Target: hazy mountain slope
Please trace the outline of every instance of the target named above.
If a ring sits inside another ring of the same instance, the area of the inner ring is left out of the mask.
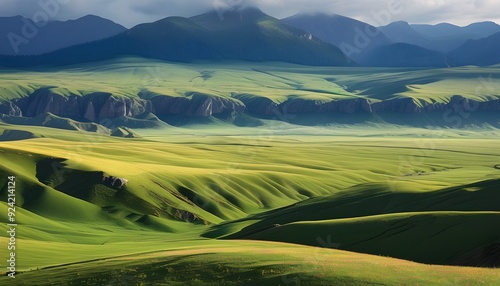
[[[75,20],[61,21],[52,21],[43,26],[36,24],[30,19],[24,18],[20,16],[0,18],[0,54],[7,55],[37,55],[57,50],[63,48],[79,44],[107,38],[118,34],[126,30],[124,27],[106,19],[91,15],[86,16]]]
[[[379,28],[392,42],[397,43],[404,43],[418,46],[423,47],[428,49],[432,49],[432,42],[428,39],[422,36],[413,29],[408,22],[402,21],[397,21],[385,26],[379,27]]]
[[[489,34],[500,30],[500,26],[491,22],[475,23],[465,27],[460,27],[449,24],[427,25],[409,25],[405,22],[395,22],[391,24],[380,28],[389,38],[395,42],[408,44],[421,47],[430,51],[425,51],[422,49],[412,48],[403,45],[387,47],[380,49],[372,55],[369,64],[375,65],[396,66],[434,66],[441,67],[449,65],[455,66],[470,65],[476,65],[483,66],[496,64],[500,62],[500,55],[499,51],[500,39],[499,32],[493,35]],[[435,51],[446,53],[452,50],[449,54],[448,60],[443,60],[443,55],[438,54],[431,51]],[[392,55],[394,54],[401,58],[397,59]]]
[[[477,40],[470,40],[464,44],[464,45],[450,53],[450,57],[459,65],[474,65],[483,66],[494,65],[500,63],[500,32],[488,37],[483,39]]]
[[[369,54],[363,63],[369,66],[388,67],[444,67],[448,66],[448,62],[446,56],[439,52],[426,49],[418,46],[402,43],[396,43],[376,49]]]
[[[491,22],[483,22],[479,23],[476,23],[463,27],[456,26],[448,23],[443,23],[435,25],[411,25],[414,30],[427,39],[431,40],[433,46],[427,47],[427,48],[443,52],[449,52],[461,46],[467,41],[471,39],[475,40],[491,36],[496,33],[500,32],[500,27],[498,24]]]
[[[451,24],[447,23],[443,23],[435,25],[417,24],[411,25],[416,31],[425,37],[430,38],[453,36],[467,36],[472,38],[470,39],[478,39],[482,38],[487,37],[500,31],[500,25],[493,22],[479,22],[477,23],[473,23],[467,26],[461,27]]]
[[[314,15],[308,14],[298,14],[281,20],[287,24],[302,29],[326,42],[330,43],[338,47],[348,56],[357,61],[363,60],[366,54],[372,50],[391,43],[391,41],[378,29],[366,23],[353,19],[339,15],[334,15],[318,14]]]

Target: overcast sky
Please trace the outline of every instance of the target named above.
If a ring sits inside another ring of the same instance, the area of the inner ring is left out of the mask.
[[[129,28],[139,23],[150,22],[169,16],[192,16],[213,9],[224,9],[240,4],[257,6],[266,13],[278,18],[286,17],[299,12],[314,12],[319,11],[339,14],[361,20],[377,26],[385,25],[388,20],[392,21],[403,20],[413,23],[427,23],[432,24],[447,22],[462,26],[475,22],[484,21],[492,21],[500,23],[500,0],[139,0],[0,0],[0,16],[9,16],[20,15],[31,18],[38,12],[44,11],[41,4],[45,3],[51,7],[48,13],[51,19],[58,20],[76,19],[88,14],[92,14],[110,19]]]

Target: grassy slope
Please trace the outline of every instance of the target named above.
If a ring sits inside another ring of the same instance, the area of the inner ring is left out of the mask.
[[[155,94],[162,94],[172,96],[184,96],[191,92],[198,92],[215,96],[231,97],[235,94],[247,94],[266,97],[281,103],[288,98],[298,97],[317,100],[328,100],[362,96],[376,100],[397,97],[410,97],[418,100],[446,102],[454,95],[459,94],[465,97],[480,100],[497,99],[499,94],[494,92],[499,86],[490,79],[498,77],[499,71],[493,67],[480,68],[466,67],[451,69],[419,70],[367,68],[309,67],[277,63],[243,63],[234,62],[183,64],[176,64],[140,59],[121,59],[112,61],[69,67],[62,70],[46,71],[0,71],[0,93],[3,100],[27,96],[39,87],[53,87],[54,92],[64,95],[83,95],[93,92],[110,92],[117,96],[136,97],[141,90],[146,89]]]
[[[235,241],[222,242],[218,241],[188,241],[180,243],[171,243],[168,250],[80,263],[20,274],[14,283],[9,280],[10,285],[178,285],[396,285],[495,285],[500,279],[498,270],[487,269],[456,267],[430,266],[393,259],[326,249],[321,249],[295,245],[263,242]],[[8,282],[7,278],[0,278],[0,282]]]
[[[178,204],[184,209],[193,212],[209,222],[216,223],[229,219],[237,219],[249,214],[294,203],[312,196],[324,195],[362,183],[390,181],[396,187],[400,184],[416,184],[420,190],[435,190],[445,187],[483,180],[487,174],[496,175],[491,158],[498,155],[495,150],[496,140],[482,140],[483,147],[491,152],[467,152],[474,143],[468,140],[430,139],[366,139],[362,142],[356,142],[354,138],[307,138],[279,137],[275,139],[238,137],[233,138],[223,137],[194,138],[177,136],[181,141],[168,142],[116,139],[84,133],[75,133],[74,141],[78,141],[78,134],[85,134],[88,141],[71,146],[64,140],[46,138],[24,141],[22,145],[11,141],[4,143],[6,160],[15,156],[16,150],[26,151],[26,165],[33,164],[33,154],[39,154],[43,156],[69,159],[67,168],[86,171],[102,171],[108,174],[128,179],[130,192],[160,207],[160,202],[145,190],[149,190]],[[411,164],[405,160],[413,155],[430,157],[421,164]],[[185,200],[181,200],[166,191],[183,192],[183,196],[203,206],[196,206]],[[417,144],[435,144],[437,149],[419,149]],[[359,164],[360,156],[369,164]],[[416,176],[420,172],[427,172],[428,176]],[[29,180],[36,181],[33,170]],[[397,144],[409,144],[400,149]],[[22,160],[17,159],[15,164],[21,164]],[[197,196],[188,195],[194,191]],[[127,149],[122,148],[126,141]],[[292,159],[287,154],[294,154]]]
[[[487,181],[430,192],[418,192],[397,188],[391,189],[390,185],[373,184],[361,185],[333,195],[304,201],[284,208],[250,216],[244,219],[222,224],[214,227],[204,235],[210,237],[223,237],[233,239],[249,239],[277,241],[335,248],[359,252],[386,255],[403,258],[426,263],[455,264],[463,261],[468,254],[499,243],[500,232],[490,226],[500,223],[500,215],[497,203],[499,196],[498,188],[499,180]],[[483,257],[481,261],[475,261],[488,266],[487,257]],[[475,231],[469,233],[466,229]]]
[[[308,135],[278,135],[274,133],[257,136],[195,136],[188,134],[199,130],[183,130],[185,134],[161,135],[129,140],[88,133],[42,128],[20,127],[47,136],[43,138],[1,143],[1,161],[10,163],[2,165],[2,178],[9,174],[17,174],[21,197],[19,215],[20,270],[149,251],[167,250],[176,245],[192,248],[194,244],[205,245],[216,243],[199,237],[207,231],[207,226],[184,223],[171,218],[155,218],[153,213],[143,218],[140,210],[122,206],[121,211],[110,214],[93,204],[72,198],[38,182],[34,163],[48,157],[67,158],[68,168],[84,171],[100,171],[130,179],[128,191],[158,206],[160,198],[144,192],[144,186],[169,199],[176,208],[191,210],[210,224],[245,218],[248,214],[259,213],[252,219],[224,225],[221,234],[235,232],[260,221],[266,226],[275,219],[274,211],[266,214],[262,211],[285,206],[317,196],[327,196],[290,207],[306,206],[300,213],[313,215],[299,218],[286,213],[287,222],[275,231],[262,232],[250,238],[295,242],[314,245],[318,236],[325,240],[333,233],[333,240],[358,251],[376,253],[372,249],[387,245],[387,241],[407,241],[408,246],[420,241],[413,253],[420,253],[429,246],[425,241],[441,228],[459,221],[465,221],[432,246],[438,248],[450,236],[457,236],[482,224],[484,233],[455,242],[460,246],[472,238],[476,247],[492,241],[486,236],[495,235],[490,226],[497,224],[498,214],[481,212],[488,209],[488,203],[496,202],[495,192],[491,191],[477,191],[480,186],[437,190],[500,177],[494,161],[500,154],[495,147],[498,143],[496,139],[478,138],[475,132],[462,137],[449,130],[440,140],[419,136],[410,139],[403,131],[402,137],[384,138],[380,137],[318,136],[323,133],[314,128],[308,130]],[[410,217],[417,220],[416,224],[428,233],[415,229],[366,244],[355,243],[378,234],[385,227],[405,221]],[[201,195],[198,202],[207,202],[196,206],[169,194],[152,182],[157,180],[177,192],[182,187],[190,189]],[[336,212],[316,212],[326,209],[314,203],[337,203],[343,206],[337,213],[347,219],[335,219]],[[192,265],[211,259],[229,263],[231,257],[201,256],[185,258]],[[435,209],[424,206],[448,196],[456,198]],[[401,257],[401,248],[380,249],[382,253]],[[383,213],[378,202],[385,202],[384,208],[395,214],[382,216],[356,217]],[[430,256],[402,252],[405,258],[420,259]],[[456,213],[458,206],[469,207],[474,213]],[[389,188],[381,193],[382,197],[372,196],[381,185]],[[289,259],[285,257],[268,267],[273,269]],[[6,205],[2,203],[1,219],[6,222]],[[391,198],[389,207],[383,196],[393,194],[400,197]],[[388,278],[377,277],[374,281],[390,284]],[[139,259],[133,267],[141,268],[145,261]],[[353,186],[349,192],[331,195]],[[45,270],[33,276],[53,274]],[[425,223],[429,220],[436,222],[431,228]],[[472,199],[470,204],[459,204],[468,200],[468,194]],[[316,270],[299,270],[303,275]],[[237,253],[251,259],[253,254]],[[93,268],[94,264],[73,267]],[[348,281],[364,281],[362,276]],[[245,271],[237,268],[226,273]],[[355,210],[369,211],[360,215]],[[463,279],[476,279],[467,274]],[[311,234],[302,236],[292,235],[296,233]],[[432,213],[404,213],[423,211]],[[345,129],[346,135],[354,131]],[[309,205],[315,212],[307,211]],[[58,268],[49,271],[64,271]],[[383,132],[374,128],[372,132]]]

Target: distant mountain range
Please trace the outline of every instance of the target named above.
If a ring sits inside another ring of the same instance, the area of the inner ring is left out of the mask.
[[[427,25],[411,25],[405,22],[396,22],[378,28],[363,22],[339,15],[315,14],[300,14],[281,20],[271,17],[254,7],[227,11],[223,13],[213,11],[189,18],[171,17],[152,23],[142,24],[127,30],[123,27],[108,20],[93,16],[87,16],[74,21],[50,22],[44,27],[37,28],[37,24],[28,19],[19,17],[0,18],[0,66],[23,67],[38,65],[63,65],[102,60],[124,56],[137,56],[172,61],[188,62],[198,60],[278,61],[308,65],[323,65],[344,66],[348,65],[400,67],[442,67],[462,65],[491,65],[500,63],[500,26],[492,22],[475,23],[465,27],[460,27],[449,24]],[[27,33],[33,26],[37,31],[32,33]]]
[[[400,21],[379,28],[389,39],[395,43],[405,43],[420,46],[427,49],[445,53],[447,53],[459,48],[469,40],[476,40],[488,37],[496,33],[500,32],[500,25],[492,22],[487,22],[475,23],[462,28],[451,24],[445,23],[434,25],[411,25],[406,22]]]
[[[190,19],[181,17],[171,17],[152,23],[142,24],[113,37],[100,41],[70,47],[38,57],[3,58],[2,62],[7,65],[24,66],[45,64],[61,65],[100,60],[129,55],[172,61],[217,60],[278,61],[308,65],[337,65],[344,66],[349,64],[349,60],[337,47],[323,42],[310,34],[298,29],[285,25],[279,20],[269,16],[254,8],[248,8],[241,11],[228,11],[221,19],[216,12],[210,12]]]
[[[500,63],[500,32],[485,38],[477,40],[469,40],[463,45],[459,48],[455,50],[450,53],[450,58],[452,58],[456,65],[474,65],[485,66],[494,65]]]
[[[397,46],[393,45],[387,46],[371,54],[368,64],[379,66],[420,66],[439,67],[469,65],[476,65],[481,66],[492,65],[500,63],[500,38],[496,34],[500,33],[500,25],[492,22],[488,22],[474,23],[465,27],[459,27],[451,24],[445,23],[434,25],[411,25],[406,22],[400,21],[379,28],[389,39],[395,43],[399,43]],[[408,45],[414,46],[413,48]]]
[[[433,50],[439,51],[439,49],[434,49],[434,44],[432,40],[423,36],[414,29],[408,22],[402,21],[398,21],[390,24],[386,26],[378,27],[383,33],[386,36],[394,43],[401,43],[413,45],[428,49]]]
[[[29,19],[20,16],[10,17],[0,17],[0,55],[39,55],[75,45],[107,38],[126,31],[126,28],[109,20],[91,15],[89,15],[75,20],[63,21],[52,21],[45,24],[41,23],[36,23]]]
[[[368,54],[364,63],[366,66],[387,67],[445,67],[450,66],[449,59],[445,54],[420,47],[420,46],[403,43],[394,43],[374,50]]]

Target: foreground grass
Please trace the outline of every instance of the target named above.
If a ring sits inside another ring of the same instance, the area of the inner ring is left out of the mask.
[[[239,241],[185,241],[176,250],[175,243],[170,246],[171,250],[105,259],[66,265],[19,274],[15,281],[0,277],[0,282],[12,285],[494,285],[500,282],[500,270],[457,267],[430,266],[394,259],[340,251],[279,243]],[[192,246],[186,247],[189,242]]]

